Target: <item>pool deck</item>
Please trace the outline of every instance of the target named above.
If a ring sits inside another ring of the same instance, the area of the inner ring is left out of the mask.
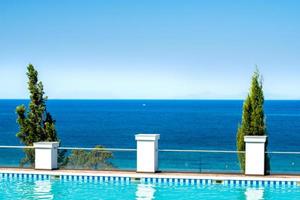
[[[293,181],[300,182],[300,175],[278,175],[256,176],[247,176],[240,174],[219,174],[197,173],[169,172],[147,173],[140,173],[133,171],[116,171],[82,170],[61,170],[63,169],[55,170],[36,170],[32,169],[10,168],[0,168],[0,173],[7,173],[30,174],[40,174],[57,176],[66,175],[92,176],[112,176],[119,177],[142,178],[162,178],[185,179],[200,179],[223,180],[246,180],[269,181]]]

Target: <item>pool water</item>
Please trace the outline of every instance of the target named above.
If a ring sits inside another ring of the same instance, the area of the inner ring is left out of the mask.
[[[115,200],[119,199],[126,200],[130,200],[134,199],[139,200],[162,200],[185,199],[195,200],[202,199],[208,200],[212,199],[249,200],[285,200],[300,199],[300,186],[268,186],[264,187],[226,186],[220,184],[204,185],[185,185],[165,183],[159,184],[147,184],[131,182],[125,183],[127,182],[87,182],[74,180],[70,181],[54,180],[22,180],[13,178],[11,179],[0,179],[0,199],[12,199],[16,200],[21,199],[38,199],[77,200],[81,199],[98,200]]]

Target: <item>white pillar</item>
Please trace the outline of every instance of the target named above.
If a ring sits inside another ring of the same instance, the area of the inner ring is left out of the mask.
[[[59,143],[60,142],[36,142],[38,143],[34,143],[35,153],[35,169],[49,169],[47,170],[57,169],[57,154]]]
[[[267,138],[267,136],[245,136],[244,139],[246,149],[245,156],[245,174],[248,175],[264,175],[265,173],[265,145]]]
[[[150,172],[155,173],[158,169],[158,141],[160,137],[160,135],[158,134],[138,134],[134,136],[137,142],[137,172]]]

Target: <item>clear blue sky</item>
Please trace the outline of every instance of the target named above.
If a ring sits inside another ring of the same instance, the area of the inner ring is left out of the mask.
[[[248,90],[251,75],[257,64],[264,77],[265,95],[267,99],[300,99],[300,1],[226,0],[215,1],[211,0],[183,0],[179,1],[171,0],[132,1],[128,0],[68,1],[59,0],[43,1],[1,0],[0,8],[0,98],[27,98],[26,67],[28,63],[34,64],[38,70],[45,87],[46,94],[51,98],[106,98],[111,99],[136,98],[219,99],[244,98]]]

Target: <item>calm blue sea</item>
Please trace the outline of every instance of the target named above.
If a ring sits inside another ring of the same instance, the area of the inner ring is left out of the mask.
[[[237,127],[241,119],[242,105],[243,101],[233,100],[48,100],[48,109],[56,120],[56,124],[59,135],[64,146],[92,147],[98,144],[101,144],[107,147],[126,147],[134,148],[135,144],[134,135],[138,133],[157,133],[161,134],[160,147],[165,148],[188,149],[218,149],[235,150],[235,143]],[[272,150],[300,150],[299,144],[300,140],[300,101],[266,101],[265,106],[266,120],[269,137],[269,148]],[[0,145],[18,145],[19,142],[15,136],[18,129],[15,111],[16,106],[22,104],[28,105],[28,101],[24,100],[0,100]]]
[[[158,133],[162,135],[159,144],[160,148],[183,149],[203,149],[236,150],[235,144],[237,127],[241,120],[242,106],[243,102],[238,100],[49,100],[47,104],[48,109],[56,120],[57,130],[62,142],[63,146],[82,147],[93,147],[98,144],[104,145],[105,147],[132,148],[136,147],[134,135],[138,133]],[[300,101],[266,101],[265,106],[267,129],[269,136],[269,150],[275,151],[300,151]],[[19,141],[15,136],[18,129],[15,111],[16,106],[22,104],[28,105],[28,101],[24,100],[0,100],[0,145],[20,145]],[[196,156],[186,155],[185,158],[198,161],[204,158]],[[167,155],[163,158],[178,159],[177,155]],[[226,161],[236,159],[235,155],[231,157],[226,158],[221,156]],[[294,157],[287,164],[294,167]],[[193,168],[201,168],[202,162]],[[214,163],[214,158],[212,157],[210,162]],[[280,166],[280,159],[277,159]],[[300,162],[300,156],[297,161]]]

